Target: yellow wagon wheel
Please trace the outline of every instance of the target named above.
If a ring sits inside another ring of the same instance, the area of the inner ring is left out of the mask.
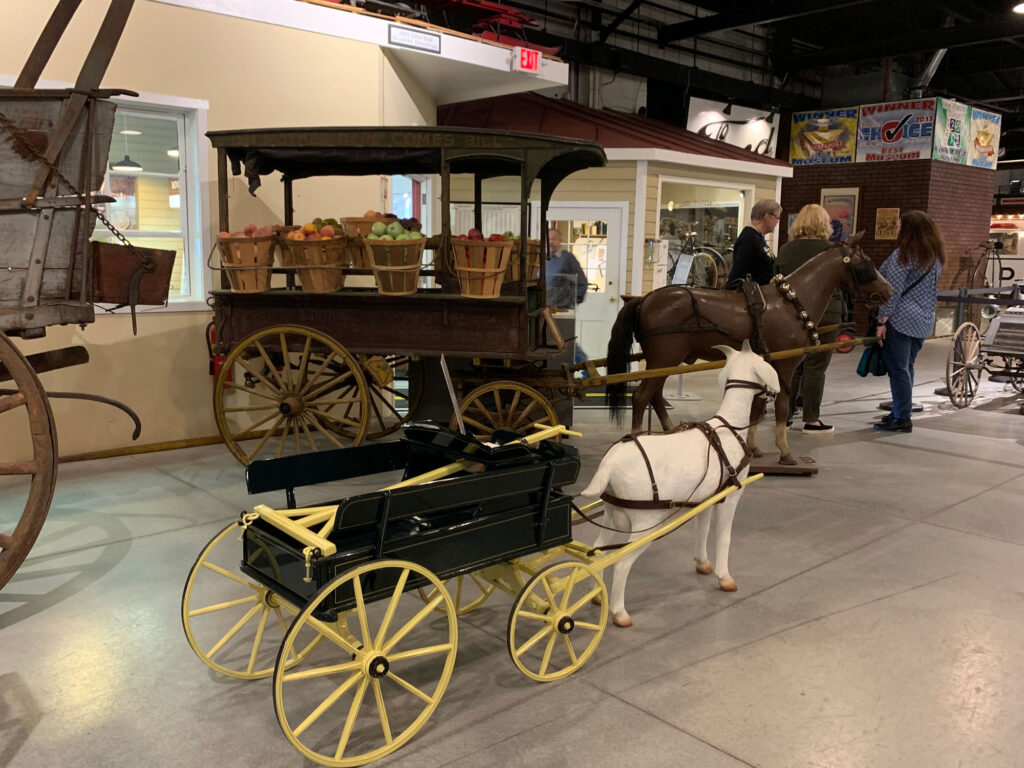
[[[226,676],[249,680],[267,677],[272,674],[282,639],[298,610],[272,591],[237,572],[241,546],[238,542],[239,524],[233,522],[211,539],[198,556],[188,575],[183,592],[181,611],[184,631],[191,648],[206,665]],[[252,566],[263,567],[273,556],[265,547],[250,554],[249,559]],[[293,664],[314,649],[320,638],[316,637],[306,646],[291,655],[288,664]]]
[[[370,410],[368,388],[359,362],[333,339],[310,328],[299,326],[272,326],[252,334],[237,344],[227,356],[214,384],[214,409],[219,432],[230,450],[246,466],[253,460],[346,447],[336,434],[344,431],[352,445],[359,445],[367,434]]]
[[[704,288],[718,288],[719,271],[715,259],[711,254],[703,252],[696,252],[694,256],[686,283],[689,286]]]
[[[0,388],[13,379],[14,389],[0,389],[0,434],[8,445],[17,444],[19,436],[28,436],[15,461],[0,462],[0,476],[21,476],[21,481],[9,480],[4,493],[11,502],[5,509],[18,516],[8,518],[6,511],[0,513],[0,589],[4,586],[25,559],[38,536],[47,515],[55,486],[57,466],[57,440],[53,417],[45,390],[29,363],[4,333],[0,332]]]
[[[532,387],[513,381],[494,381],[483,385],[471,391],[460,403],[459,410],[468,431],[481,438],[488,437],[497,429],[519,432],[531,432],[530,426],[535,422],[543,422],[550,425],[559,423],[553,408],[545,396]],[[456,430],[458,423],[453,414],[449,427]]]
[[[564,678],[580,668],[595,651],[605,631],[608,614],[608,597],[606,588],[598,573],[583,563],[562,562],[542,569],[526,584],[514,603],[507,629],[507,646],[512,660],[522,673],[535,680],[546,682]]]
[[[959,408],[967,407],[976,395],[980,379],[980,334],[978,328],[973,323],[965,322],[956,331],[947,357],[946,376],[947,389],[952,404]]]
[[[422,399],[423,389],[423,362],[409,355],[381,354],[377,355],[359,355],[358,359],[367,387],[369,404],[368,429],[365,440],[375,440],[384,437],[398,430],[413,417]],[[343,425],[336,431],[350,439],[354,434],[354,429]]]
[[[443,583],[448,592],[452,595],[457,615],[467,614],[481,606],[495,590],[495,585],[487,581],[477,572],[471,572],[444,581]],[[436,597],[437,591],[432,588],[420,588],[419,593],[424,602],[430,602]],[[440,606],[438,610],[444,610]]]
[[[435,710],[451,678],[457,647],[457,622],[454,603],[440,580],[425,568],[407,561],[385,560],[360,565],[324,586],[296,618],[281,645],[280,658],[287,658],[317,635],[328,640],[289,670],[279,665],[273,676],[275,711],[287,739],[307,758],[326,766],[358,766],[374,761],[400,748],[418,732]],[[425,605],[406,590],[421,584],[435,596]],[[340,616],[334,609],[339,599],[355,605]],[[443,619],[434,612],[443,608]]]

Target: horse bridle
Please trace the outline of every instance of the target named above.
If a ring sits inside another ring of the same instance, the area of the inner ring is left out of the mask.
[[[750,389],[755,390],[755,402],[759,404],[759,416],[751,421],[746,427],[739,427],[733,428],[732,425],[726,425],[731,429],[746,429],[760,422],[767,411],[767,406],[776,399],[777,393],[770,390],[766,384],[743,379],[727,379],[725,389],[726,392],[731,389]]]
[[[875,281],[879,274],[877,269],[872,261],[857,247],[856,252],[860,256],[859,260],[855,261],[848,248],[843,244],[843,262],[850,277],[850,281],[853,285],[858,297],[867,304],[880,304],[884,301],[881,295],[876,291],[872,292],[869,297],[864,296],[861,286]]]

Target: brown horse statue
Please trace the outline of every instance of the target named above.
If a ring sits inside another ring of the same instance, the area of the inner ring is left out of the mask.
[[[648,369],[691,364],[699,358],[711,360],[723,357],[712,347],[722,344],[738,348],[743,340],[752,338],[755,326],[743,291],[689,288],[671,284],[628,302],[620,312],[613,327],[608,347],[607,374],[627,372],[634,336],[639,342]],[[785,278],[779,276],[761,288],[765,301],[761,332],[767,349],[773,352],[818,344],[816,327],[835,288],[841,285],[868,304],[885,303],[894,291],[859,247],[862,232],[821,252]],[[775,401],[776,443],[780,452],[780,464],[796,464],[789,450],[786,427],[789,411],[789,384],[800,357],[773,362],[783,387]],[[652,403],[664,430],[673,429],[662,392],[666,377],[642,380],[633,396],[632,433],[641,431],[644,411]],[[624,406],[626,384],[612,384],[606,390],[613,414]],[[751,426],[748,443],[753,446],[755,428]]]

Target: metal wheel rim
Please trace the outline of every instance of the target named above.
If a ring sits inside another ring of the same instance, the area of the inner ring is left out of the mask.
[[[713,256],[704,252],[696,252],[694,256],[686,283],[688,286],[708,288],[716,288],[718,284],[719,274],[718,266]],[[698,284],[695,278],[694,268],[698,266],[700,262],[703,275],[708,279],[704,279]]]
[[[597,571],[582,563],[564,562],[543,568],[529,580],[518,596],[510,614],[506,636],[508,652],[517,668],[526,676],[541,682],[548,682],[564,678],[576,671],[593,655],[605,631],[609,609],[607,590]],[[596,622],[584,622],[576,619],[581,610],[591,610],[595,599],[600,600],[599,617]],[[576,652],[570,634],[578,629],[590,632],[589,637],[584,635],[585,646],[582,652]],[[560,644],[565,650],[570,663],[551,667],[554,650]],[[526,654],[543,643],[546,647],[538,664],[534,658],[525,659]],[[558,627],[565,617],[575,619],[571,632],[559,632]],[[521,627],[527,639],[519,641]]]
[[[4,333],[0,332],[0,363],[6,368],[16,385],[17,394],[0,396],[0,414],[22,408],[26,409],[32,441],[32,461],[26,462],[0,463],[0,475],[32,475],[24,509],[10,534],[0,529],[0,590],[7,583],[25,559],[36,540],[47,516],[55,487],[57,467],[57,438],[53,416],[46,393],[36,374],[25,358]]]
[[[388,354],[376,355],[359,355],[358,357],[367,388],[369,408],[367,433],[364,440],[377,440],[393,433],[414,417],[423,397],[423,362],[408,355]],[[370,366],[375,365],[374,361],[382,359],[395,372],[405,366],[407,387],[405,394],[393,382],[404,380],[396,375],[392,383],[382,383],[374,377]],[[407,407],[405,413],[399,413],[392,400],[403,399]],[[351,439],[355,433],[351,428],[338,428],[337,433]]]
[[[965,322],[956,331],[947,357],[946,376],[946,383],[951,403],[958,408],[968,407],[976,394],[980,380],[980,372],[976,369],[980,355],[980,334],[978,329],[973,323]]]
[[[239,523],[232,523],[214,536],[200,552],[189,572],[183,591],[181,607],[182,624],[189,646],[207,666],[223,675],[238,679],[251,680],[268,677],[273,673],[277,659],[276,651],[290,624],[299,611],[292,605],[264,587],[239,574],[223,572],[209,560],[210,555],[224,541],[239,531]],[[234,591],[242,596],[217,604],[192,607],[197,580],[205,576],[205,571],[210,571],[212,579],[220,578],[226,581],[221,583],[230,587],[234,581]],[[216,643],[208,648],[201,647],[196,635],[203,617],[212,616],[220,611],[229,612],[231,620],[241,615],[237,622],[231,623]],[[245,669],[237,665],[227,666],[214,660],[223,647],[241,635],[245,638],[251,632],[251,649]],[[268,666],[256,668],[255,663],[260,651],[268,648],[275,648]],[[303,649],[290,660],[289,667],[302,659],[316,647],[315,643]],[[272,630],[278,626],[280,632]],[[268,624],[272,631],[267,633]]]
[[[245,466],[255,459],[319,451],[314,438],[324,437],[334,448],[346,447],[336,436],[340,426],[350,428],[351,445],[358,446],[365,439],[369,424],[369,398],[365,379],[357,359],[331,338],[313,329],[302,326],[272,326],[253,333],[238,343],[226,357],[214,384],[214,409],[218,430],[232,454]],[[296,369],[290,364],[278,372],[272,364],[275,345],[284,345],[289,355],[298,354]],[[225,394],[229,389],[251,393],[254,404],[247,406],[225,404]],[[229,413],[249,413],[256,422],[236,431],[228,421]],[[256,380],[256,386],[249,388],[235,381],[227,380],[236,368]],[[281,411],[291,402],[298,402],[301,409],[294,417]],[[341,366],[341,373],[324,372],[331,366]],[[288,337],[297,337],[303,341],[297,344],[289,344]],[[313,343],[326,352],[313,352]],[[256,440],[251,446],[241,443]]]
[[[519,433],[530,429],[531,425],[538,421],[553,425],[558,423],[557,415],[547,398],[534,388],[514,381],[494,381],[473,389],[460,403],[459,410],[468,431],[481,438],[490,436],[497,428]],[[453,415],[449,428],[458,429],[458,423]],[[509,397],[509,402],[505,404],[504,397]]]
[[[496,588],[494,584],[485,580],[476,572],[473,572],[442,581],[453,600],[457,616],[467,614],[479,608],[492,595]],[[419,595],[424,602],[430,602],[436,595],[436,591],[419,588]],[[440,606],[437,610],[444,610]],[[454,585],[454,595],[452,589]]]
[[[436,709],[450,680],[458,643],[457,620],[453,601],[439,579],[424,567],[406,561],[382,560],[357,567],[330,582],[318,592],[293,622],[279,652],[279,659],[291,651],[296,638],[304,627],[320,633],[340,649],[341,664],[311,669],[286,670],[279,663],[274,672],[273,687],[275,709],[282,731],[295,748],[307,758],[323,765],[345,768],[369,763],[395,751],[409,741],[422,727]],[[438,683],[423,710],[396,738],[391,732],[380,682],[365,670],[366,661],[382,655],[393,661],[400,656],[420,658],[439,653],[446,653]],[[303,722],[294,727],[289,723],[285,707],[285,684],[315,677],[350,672],[350,677],[337,688],[343,693],[358,686],[337,742],[338,746],[333,757],[317,751],[301,740],[309,718],[319,718],[330,706],[317,713],[331,697],[327,697]],[[385,617],[376,628],[370,627],[361,598],[361,576],[390,568],[401,569],[403,574],[391,595]],[[345,749],[371,684],[370,707],[375,700],[385,743],[380,747],[346,757]],[[436,596],[397,631],[391,634],[389,624],[403,595],[404,585],[412,573],[428,581]],[[440,606],[446,618],[448,642],[400,653],[392,653],[408,626],[438,619],[435,610]],[[352,582],[358,605],[343,617],[347,630],[341,633],[312,615],[322,603],[333,600],[333,594],[347,582]],[[347,631],[348,623],[354,624],[361,637]]]

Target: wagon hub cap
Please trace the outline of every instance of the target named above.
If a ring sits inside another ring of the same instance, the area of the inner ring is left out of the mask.
[[[384,656],[377,656],[372,658],[367,666],[367,673],[370,677],[379,679],[387,675],[389,668],[389,664],[387,660]]]
[[[560,633],[567,635],[573,631],[575,624],[573,620],[570,616],[563,616],[557,623],[557,628]]]
[[[304,408],[302,399],[294,395],[289,395],[282,399],[279,405],[279,410],[282,415],[296,417],[302,413]]]

